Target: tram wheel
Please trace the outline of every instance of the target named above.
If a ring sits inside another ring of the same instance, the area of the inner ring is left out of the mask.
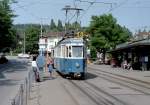
[[[86,77],[85,73],[82,73],[80,78],[81,80],[85,80],[86,78]]]

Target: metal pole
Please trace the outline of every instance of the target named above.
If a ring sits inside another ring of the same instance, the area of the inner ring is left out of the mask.
[[[26,90],[25,89],[26,93],[25,96],[26,94],[25,99],[26,105],[28,105],[28,101],[27,103],[28,99],[28,81],[26,76],[25,82],[25,86]]]
[[[16,103],[15,104],[15,99],[13,99],[11,103],[11,105],[15,105]]]
[[[65,13],[66,17],[65,24],[66,26],[66,23],[69,24],[68,15],[67,15],[69,11],[76,11],[77,16],[77,20],[76,20],[77,22],[80,12],[81,11],[84,9],[76,8],[72,8],[68,5],[66,5],[65,8],[61,9],[66,11],[66,15]],[[68,27],[65,26],[65,30],[66,31]],[[76,26],[75,25],[75,27],[76,27]]]
[[[25,54],[26,53],[25,48],[26,50],[25,46],[26,48],[25,43],[26,45],[25,41],[26,43],[25,37],[26,39],[25,35],[25,31],[24,34],[24,48],[23,53]]]
[[[42,17],[41,19],[41,30],[40,28],[41,32],[41,36],[42,38],[42,33],[43,25],[42,27],[43,22],[42,24]]]
[[[24,90],[23,89],[23,84],[21,84],[21,92],[20,90],[21,94],[20,93],[21,97],[21,105],[23,105],[23,101],[24,103],[23,98],[24,93],[23,95]]]

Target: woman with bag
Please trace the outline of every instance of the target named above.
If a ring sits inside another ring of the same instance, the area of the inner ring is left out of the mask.
[[[47,63],[48,71],[50,74],[50,79],[52,79],[52,74],[53,66],[53,62],[52,58],[48,55],[47,59]]]
[[[39,74],[39,70],[36,62],[36,56],[34,54],[32,62],[32,67],[34,74],[35,80],[36,82],[40,82]]]

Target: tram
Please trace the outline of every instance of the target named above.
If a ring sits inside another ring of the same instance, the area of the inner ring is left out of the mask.
[[[62,75],[66,77],[69,76],[72,78],[73,76],[73,78],[77,78],[84,79],[85,77],[87,67],[86,58],[86,51],[85,40],[84,42],[83,38],[65,38],[59,42],[58,43],[56,47],[54,49],[54,66],[58,72],[62,74]]]

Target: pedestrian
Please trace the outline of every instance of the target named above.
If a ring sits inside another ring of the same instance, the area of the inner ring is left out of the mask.
[[[36,55],[33,55],[32,62],[32,69],[34,73],[35,81],[38,82],[39,82],[39,70],[37,66],[36,59]]]
[[[44,69],[46,63],[45,59],[44,52],[40,52],[36,60],[37,66],[39,70],[39,75],[40,81],[43,81]]]
[[[128,68],[128,64],[127,60],[124,60],[123,63],[123,69],[127,69]]]
[[[49,54],[47,57],[47,63],[48,71],[50,74],[50,79],[52,79],[52,75],[53,67],[53,60]]]

